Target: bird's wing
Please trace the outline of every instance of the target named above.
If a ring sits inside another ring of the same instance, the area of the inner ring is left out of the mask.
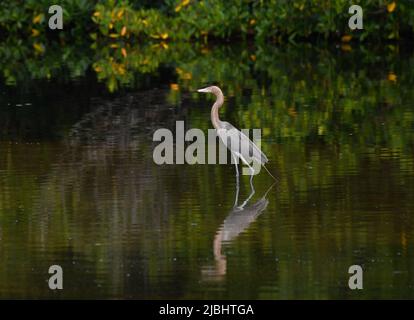
[[[231,144],[230,139],[235,138],[239,143],[239,147],[238,152],[246,159],[252,158],[259,162],[260,164],[264,164],[268,162],[268,158],[259,148],[256,144],[252,141],[241,131],[236,128],[228,122],[221,122],[222,126],[227,132],[226,137],[228,141],[222,141],[225,143],[226,147],[233,151],[231,148]],[[223,137],[220,138],[224,140]]]

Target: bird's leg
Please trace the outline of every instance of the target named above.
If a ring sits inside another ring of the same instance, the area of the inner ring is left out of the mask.
[[[255,188],[254,190],[253,183],[254,169],[249,164],[246,160],[245,162],[247,166],[248,166],[251,171],[250,184],[252,192],[251,197],[250,195],[249,200],[254,193],[255,193]]]
[[[251,192],[247,199],[244,201],[242,205],[237,208],[243,209],[244,207],[252,197],[255,193],[255,191],[252,180],[253,178],[254,170],[249,164],[243,157],[240,157],[241,160],[248,166],[251,171],[251,176],[250,180]]]
[[[236,156],[232,153],[232,156],[234,160],[234,162],[236,169],[236,175],[238,178],[239,174],[237,160]]]
[[[253,176],[254,172],[253,168],[250,167],[252,171],[251,178],[250,177],[250,182],[251,190],[252,190],[251,194],[248,199],[248,200],[254,195],[255,191],[253,184]]]
[[[236,207],[238,203],[239,189],[239,174],[238,170],[237,161],[236,157],[232,154],[232,156],[235,162],[236,170],[236,195],[235,200],[234,207]]]
[[[252,182],[254,173],[255,172],[252,166],[250,166],[250,164],[246,161],[247,160],[243,158],[245,157],[240,156],[240,158],[244,164],[245,163],[248,166],[251,172],[250,183],[251,188],[253,195],[255,192],[253,185],[253,180]]]
[[[239,194],[239,178],[237,175],[236,180],[236,193],[234,205],[233,207],[235,207],[233,208],[237,207]]]
[[[254,189],[252,184],[251,183],[252,191],[248,197],[242,204],[242,205],[237,208],[243,209],[244,207],[249,201],[255,193],[255,189]]]

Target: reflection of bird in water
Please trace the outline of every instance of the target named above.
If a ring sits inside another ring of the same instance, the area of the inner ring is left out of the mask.
[[[210,279],[215,279],[220,280],[226,273],[226,267],[227,263],[226,256],[222,254],[222,248],[223,244],[231,242],[237,238],[239,234],[246,230],[257,218],[268,205],[269,201],[265,198],[273,186],[274,184],[266,191],[263,197],[256,202],[250,205],[247,205],[254,193],[254,189],[247,199],[238,207],[238,201],[239,187],[236,191],[236,198],[234,206],[218,230],[214,239],[213,247],[215,262],[214,268],[208,267],[203,269],[202,274]]]
[[[216,100],[211,110],[211,120],[214,127],[217,131],[217,134],[231,153],[236,167],[236,175],[238,180],[239,173],[237,164],[239,159],[248,166],[252,173],[251,178],[252,179],[254,171],[253,167],[249,163],[250,159],[263,166],[270,175],[275,179],[265,166],[268,161],[267,157],[254,142],[253,142],[242,132],[228,122],[222,121],[219,118],[218,109],[224,104],[224,97],[220,88],[216,86],[211,86],[203,89],[199,89],[198,92],[212,93],[216,96]]]

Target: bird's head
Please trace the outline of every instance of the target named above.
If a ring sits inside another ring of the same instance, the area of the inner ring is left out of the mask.
[[[219,87],[215,86],[211,86],[201,89],[196,90],[199,92],[206,93],[212,93],[217,96],[221,96],[223,95],[221,89]]]

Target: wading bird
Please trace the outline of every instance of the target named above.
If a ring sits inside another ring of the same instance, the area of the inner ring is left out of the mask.
[[[211,121],[220,139],[231,153],[236,167],[236,176],[239,177],[238,165],[238,159],[248,166],[252,173],[251,178],[252,179],[254,173],[254,169],[249,163],[249,159],[255,161],[260,165],[262,165],[273,179],[277,180],[267,169],[264,164],[268,162],[267,157],[254,142],[249,139],[245,134],[228,122],[220,120],[218,111],[224,102],[224,97],[220,88],[216,86],[210,86],[196,91],[206,93],[212,93],[216,96],[216,100],[211,110]]]

